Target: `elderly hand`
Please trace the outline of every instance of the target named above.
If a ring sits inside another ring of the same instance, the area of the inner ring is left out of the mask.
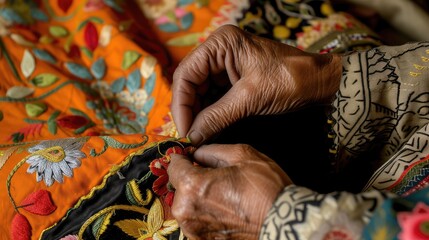
[[[194,159],[200,166],[196,166],[184,156],[172,154],[168,172],[171,184],[175,187],[176,191],[172,208],[172,212],[186,236],[192,239],[257,239],[262,224],[267,213],[280,191],[287,185],[292,183],[289,178],[274,161],[250,146],[241,144],[233,145],[226,145],[215,144],[211,145],[205,145],[196,150],[194,154]]]
[[[188,135],[194,145],[198,145],[209,139],[233,123],[243,118],[254,115],[278,114],[296,110],[312,103],[325,103],[331,100],[338,89],[341,76],[341,59],[339,55],[326,54],[322,55],[306,53],[296,48],[247,33],[234,26],[223,26],[216,31],[202,44],[187,56],[180,64],[176,70],[173,79],[173,91],[172,114],[180,136]],[[194,112],[195,106],[199,105],[197,94],[204,95],[207,91],[207,82],[214,76],[220,75],[226,72],[232,86],[228,92],[216,102],[199,112]]]

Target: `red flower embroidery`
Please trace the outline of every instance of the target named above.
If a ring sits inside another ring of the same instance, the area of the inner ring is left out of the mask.
[[[153,160],[150,164],[150,170],[154,175],[159,177],[154,181],[152,188],[155,193],[162,198],[167,205],[171,206],[173,202],[174,198],[174,191],[173,187],[169,182],[169,177],[167,171],[170,160],[170,154],[175,153],[173,154],[178,154],[185,155],[192,151],[193,147],[186,148],[184,149],[178,146],[174,146],[176,147],[169,148],[166,152],[164,157]]]
[[[96,26],[91,22],[88,22],[86,25],[84,32],[84,38],[86,45],[87,46],[89,50],[94,51],[97,47],[99,38]]]
[[[62,127],[73,129],[77,129],[86,125],[90,122],[89,121],[87,118],[81,116],[73,115],[70,115],[62,117],[58,119],[57,120],[57,124]]]

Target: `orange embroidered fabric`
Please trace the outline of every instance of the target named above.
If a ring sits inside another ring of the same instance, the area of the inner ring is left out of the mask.
[[[73,207],[77,208],[81,202],[94,197],[94,190],[103,188],[105,179],[116,174],[121,174],[121,170],[132,157],[177,135],[169,110],[171,98],[171,78],[175,65],[195,46],[202,40],[201,36],[224,1],[172,1],[173,5],[160,12],[178,26],[179,30],[175,32],[162,31],[153,18],[145,18],[141,6],[146,2],[97,0],[43,0],[38,1],[6,1],[0,4],[0,70],[2,77],[0,84],[0,210],[3,216],[0,220],[0,239],[39,239],[47,231],[64,219]],[[169,230],[163,230],[163,234],[172,234],[178,229],[177,223],[173,222],[167,208],[164,213],[157,211],[157,217],[164,217]],[[130,180],[134,193],[139,193],[137,184]],[[156,199],[152,201],[150,211],[157,208]],[[169,193],[169,203],[173,199]],[[152,194],[159,193],[159,189]]]

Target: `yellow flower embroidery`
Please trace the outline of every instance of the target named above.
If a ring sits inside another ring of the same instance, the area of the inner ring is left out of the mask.
[[[127,234],[133,237],[138,240],[143,240],[151,238],[155,240],[166,240],[165,236],[169,235],[178,229],[178,224],[176,220],[168,220],[164,221],[164,214],[163,209],[161,203],[158,198],[156,198],[150,209],[148,214],[147,221],[136,219],[129,219],[116,222],[115,225]]]

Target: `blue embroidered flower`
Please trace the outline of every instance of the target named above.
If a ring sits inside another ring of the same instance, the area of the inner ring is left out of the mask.
[[[43,178],[45,183],[48,187],[52,185],[55,179],[58,183],[63,183],[63,175],[69,177],[73,177],[73,168],[78,168],[81,164],[80,159],[87,156],[80,150],[84,143],[83,139],[77,139],[72,138],[68,139],[45,141],[40,142],[39,144],[28,149],[31,154],[26,161],[30,165],[26,172],[31,173],[36,172],[36,179],[39,183]]]

